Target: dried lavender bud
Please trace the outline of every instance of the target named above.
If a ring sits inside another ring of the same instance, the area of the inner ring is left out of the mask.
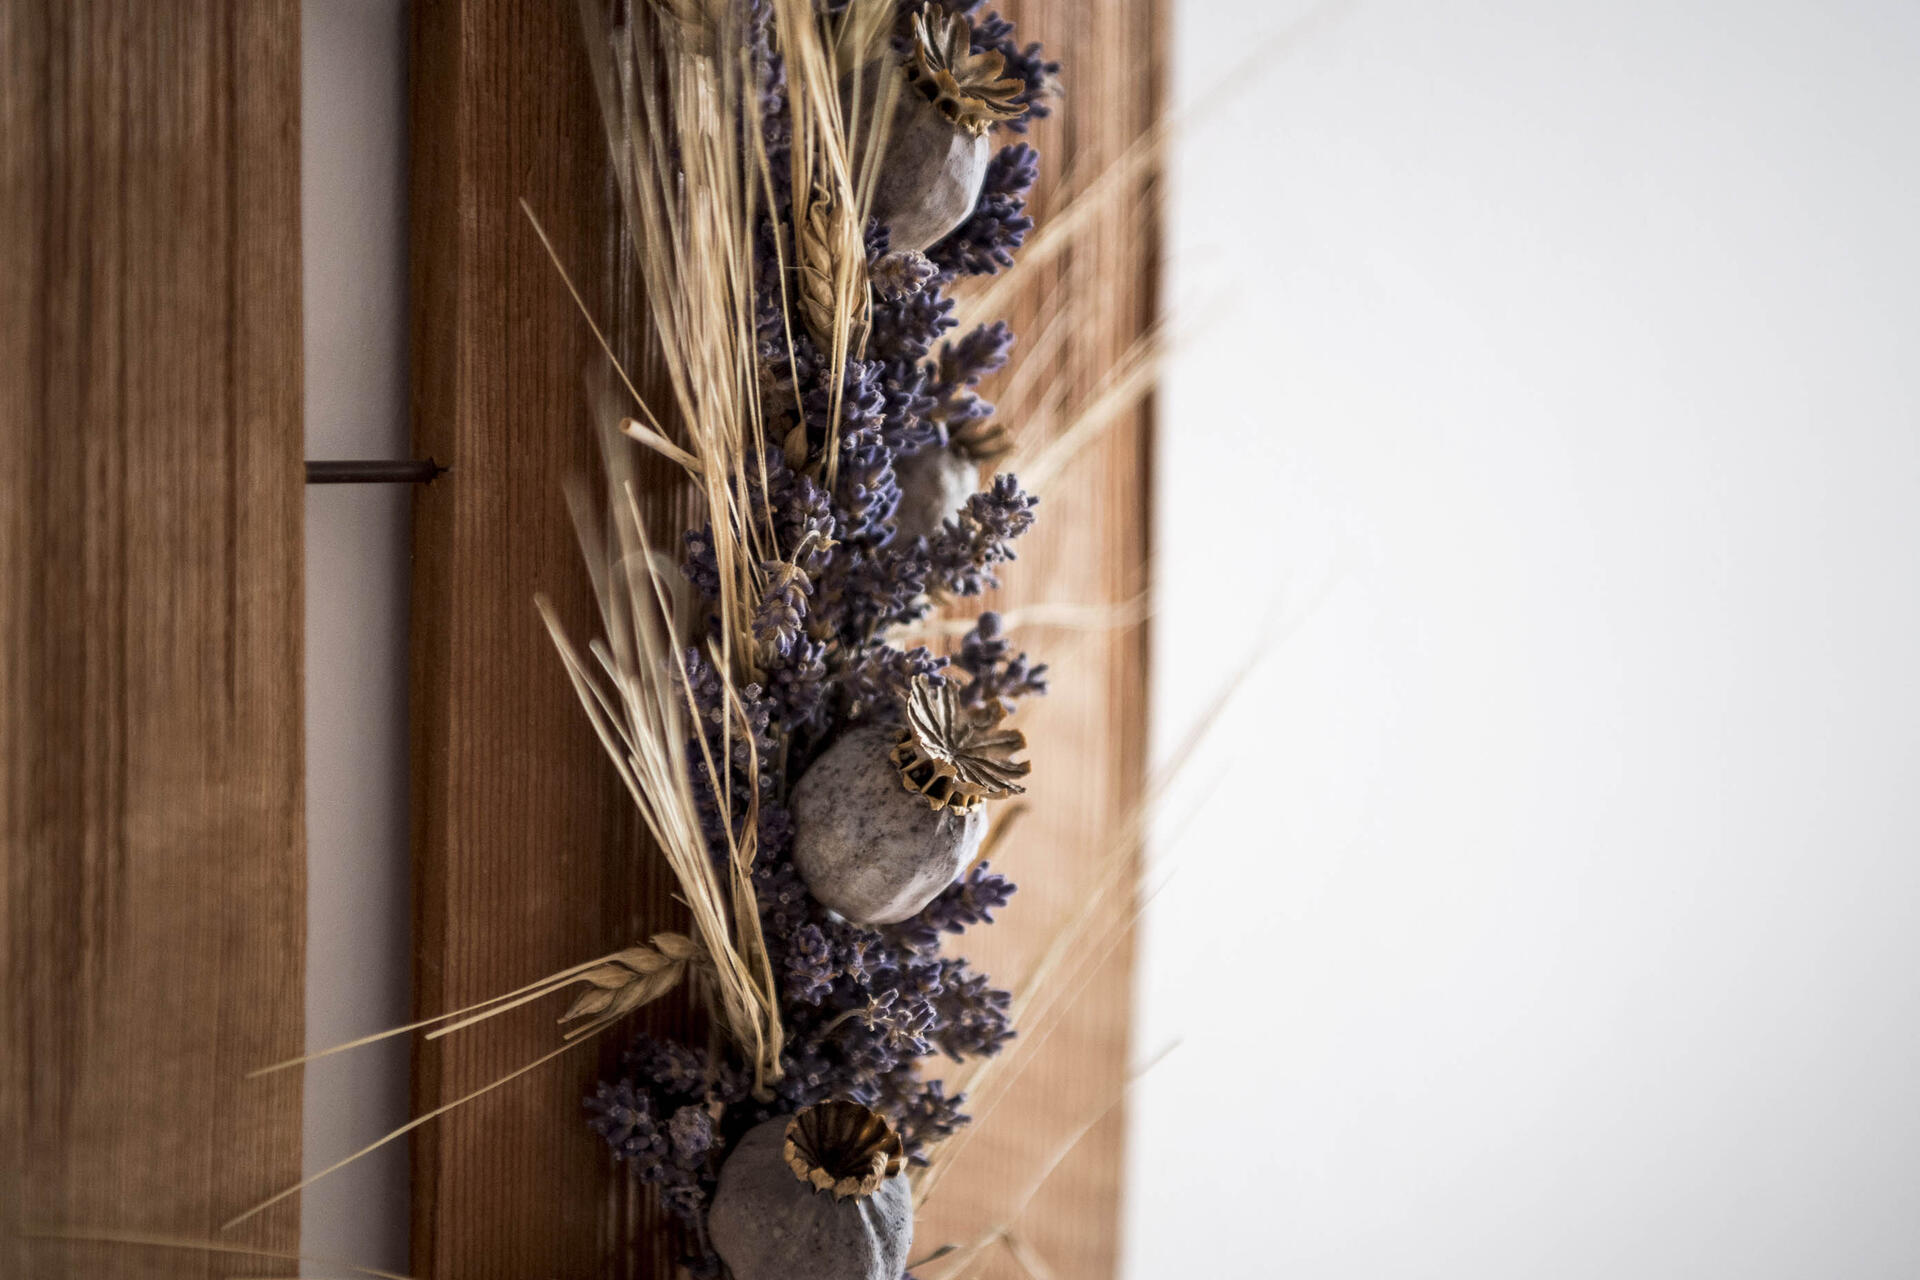
[[[794,825],[793,861],[816,901],[859,925],[893,923],[912,917],[947,886],[976,855],[988,827],[984,806],[963,813],[931,808],[927,800],[903,787],[901,771],[889,757],[900,737],[896,729],[871,724],[847,731],[808,769],[794,789],[791,802]]]
[[[1006,905],[1018,887],[1004,877],[991,872],[989,862],[983,860],[970,868],[966,876],[952,884],[938,896],[912,921],[902,928],[903,934],[910,932],[916,942],[926,941],[925,949],[930,949],[939,932],[960,933],[970,926],[992,922],[994,911]]]
[[[816,1005],[831,992],[835,974],[830,947],[824,934],[818,926],[808,924],[799,928],[791,936],[786,962],[787,973],[786,990],[790,999]]]
[[[907,1180],[899,1176],[900,1138],[880,1116],[860,1105],[841,1101],[765,1121],[741,1138],[723,1166],[708,1220],[711,1243],[736,1280],[899,1280],[912,1240],[912,1202]],[[826,1190],[816,1188],[817,1178],[826,1178]]]
[[[979,395],[977,389],[982,380],[1005,366],[1013,344],[1013,333],[1003,321],[977,327],[958,340],[943,343],[930,380],[924,384],[925,394],[934,402],[928,414],[945,427],[948,443],[969,460],[983,464],[997,460],[1012,449],[1012,437],[1005,424],[992,420],[994,406]]]
[[[689,1104],[680,1108],[675,1112],[668,1126],[669,1139],[675,1162],[687,1170],[697,1169],[713,1145],[715,1137],[712,1119],[705,1109]]]
[[[1032,664],[1025,652],[1015,653],[1011,642],[1004,634],[1002,617],[996,612],[987,610],[979,616],[974,627],[964,638],[954,664],[973,678],[961,689],[962,700],[971,707],[996,702],[1011,709],[1021,699],[1047,693],[1048,668],[1046,664]]]
[[[1011,992],[991,987],[985,975],[973,972],[963,959],[941,958],[940,989],[934,997],[936,1015],[930,1035],[941,1050],[958,1062],[969,1056],[992,1056],[1014,1035],[1009,1018]]]
[[[930,585],[959,596],[974,596],[998,584],[990,568],[1015,558],[1010,544],[1031,527],[1036,499],[1020,490],[1013,475],[994,476],[987,489],[969,497],[962,512],[929,540]]]
[[[761,567],[768,581],[752,622],[752,633],[765,652],[786,657],[800,638],[812,585],[806,570],[797,565],[778,560],[765,560]]]
[[[668,1140],[658,1120],[651,1097],[624,1081],[610,1085],[603,1082],[586,1102],[590,1126],[609,1143],[617,1160],[631,1162],[637,1175],[644,1181],[655,1182],[665,1177],[663,1162],[669,1150]]]
[[[848,665],[842,683],[850,717],[862,718],[896,706],[907,694],[916,678],[923,677],[937,679],[947,660],[920,646],[905,651],[877,641],[861,649]]]
[[[936,447],[907,458],[897,459],[894,466],[895,478],[901,493],[894,514],[896,539],[904,541],[930,536],[949,519],[957,516],[978,487],[979,469],[976,463],[956,450]]]
[[[896,302],[916,296],[926,284],[938,274],[937,270],[924,254],[918,251],[909,250],[879,255],[869,268],[870,282],[876,294],[882,301]]]

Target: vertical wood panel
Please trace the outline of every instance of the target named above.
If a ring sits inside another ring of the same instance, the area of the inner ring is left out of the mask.
[[[416,513],[414,667],[417,1004],[429,1014],[496,993],[631,940],[666,912],[670,887],[589,733],[531,608],[543,590],[584,630],[589,602],[559,489],[593,464],[581,379],[592,343],[515,204],[524,195],[535,208],[595,310],[609,315],[608,264],[617,229],[572,6],[512,0],[418,0],[413,45],[415,446],[454,468],[420,497]],[[579,1102],[599,1070],[587,1049],[421,1130],[415,1142],[414,1271],[432,1277],[666,1275],[657,1241],[632,1242],[647,1222],[582,1121]],[[1056,662],[1055,694],[1021,713],[1034,742],[1036,815],[1004,858],[1023,890],[996,927],[968,937],[964,949],[1009,982],[1027,969],[1071,910],[1141,783],[1144,755],[1144,633],[1137,629],[1093,636],[1031,635],[1028,645]],[[1126,1073],[1130,946],[1123,941],[942,1189],[919,1235],[929,1246],[990,1224],[1063,1137]],[[1148,127],[1157,103],[1157,4],[1031,0],[1007,10],[1067,63],[1068,98],[1035,133],[1045,155],[1041,217]],[[1039,524],[996,603],[1128,600],[1145,584],[1147,421],[1133,413],[1047,488]],[[1035,280],[1011,318],[1031,341],[1039,298],[1056,294],[1077,318],[1038,384],[1084,398],[1149,321],[1156,230],[1131,202],[1101,218],[1079,247]],[[1116,1254],[1122,1118],[1116,1113],[1059,1170],[1028,1217],[1030,1239],[1065,1278],[1111,1275]],[[424,1049],[416,1057],[415,1110],[437,1105],[535,1058],[555,1044],[549,1008]],[[651,501],[664,516],[681,501],[657,472]]]
[[[990,1112],[973,1105],[977,1125],[917,1222],[916,1254],[1007,1227],[1038,1262],[1063,1280],[1112,1276],[1117,1268],[1126,1125],[1124,1102],[1079,1140],[1023,1211],[1018,1205],[1081,1127],[1122,1094],[1135,1047],[1130,1040],[1132,941],[1125,902],[1114,902],[1089,930],[1085,961],[1068,964],[1066,1012],[1050,1027],[1027,1026],[1010,1050],[1020,1075]],[[1031,742],[1030,813],[993,859],[1020,890],[991,928],[969,931],[955,946],[1003,985],[1017,986],[1089,899],[1097,868],[1126,837],[1119,828],[1145,786],[1147,633],[1142,625],[1088,631],[1036,626],[1014,630],[1019,645],[1052,665],[1049,696],[1023,704],[1019,720]],[[1004,314],[1021,340],[1009,370],[987,389],[1020,443],[1011,468],[1061,431],[1106,382],[1123,354],[1149,329],[1155,312],[1158,228],[1145,175],[1104,204],[1057,261],[1034,268]],[[1004,0],[993,5],[1062,63],[1063,96],[1031,132],[1043,169],[1031,210],[1042,235],[1052,213],[1080,195],[1154,125],[1162,98],[1162,0]],[[1127,412],[1039,490],[1037,522],[986,604],[1013,618],[1035,604],[1125,605],[1147,587],[1151,410],[1145,403]],[[994,1248],[969,1275],[980,1280],[1031,1280],[1006,1248]],[[1057,345],[1046,335],[1053,314],[1060,316]]]
[[[299,1080],[241,1081],[246,1069],[299,1051],[303,1019],[304,853],[301,820],[301,354],[298,210],[298,9],[293,0],[243,4],[9,0],[0,6],[0,160],[6,172],[0,266],[0,825],[4,840],[0,941],[6,999],[0,1124],[0,1273],[15,1277],[279,1274],[289,1266],[267,1260],[23,1239],[23,1228],[116,1227],[211,1239],[223,1219],[300,1175]],[[288,1202],[229,1238],[286,1249],[297,1244],[297,1206]]]
[[[420,0],[414,5],[411,62],[414,448],[452,468],[416,499],[413,670],[416,1003],[424,1015],[469,1003],[634,941],[671,917],[668,882],[580,709],[532,603],[545,592],[579,635],[593,632],[588,586],[564,502],[564,483],[593,477],[595,448],[583,381],[597,349],[520,208],[522,197],[537,213],[596,314],[611,321],[606,284],[619,226],[574,4],[519,0]],[[635,1229],[642,1201],[613,1176],[605,1145],[586,1128],[581,1104],[621,1037],[602,1050],[583,1048],[417,1132],[414,1144],[414,1273],[453,1280],[665,1274],[664,1237]],[[548,1001],[417,1051],[413,1076],[416,1114],[451,1100],[552,1050],[562,1001]],[[677,1016],[672,1008],[648,1011],[654,1023]]]

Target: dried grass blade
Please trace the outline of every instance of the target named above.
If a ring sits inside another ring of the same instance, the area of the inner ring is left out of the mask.
[[[414,1280],[408,1276],[342,1260],[265,1247],[228,1242],[206,1241],[154,1233],[106,1228],[53,1228],[23,1227],[19,1233],[22,1238],[94,1244],[111,1244],[245,1257],[268,1258],[339,1267],[376,1280]]]
[[[1087,929],[1107,911],[1110,895],[1131,880],[1136,899],[1094,959],[1074,970],[1085,983],[1123,938],[1146,904],[1139,894],[1137,877],[1130,876],[1150,814],[1190,762],[1198,758],[1200,746],[1223,720],[1225,709],[1290,632],[1273,633],[1271,626],[1261,629],[1268,637],[1254,649],[1226,682],[1204,713],[1192,720],[1179,745],[1165,757],[1171,762],[1151,778],[1140,797],[1123,818],[1111,851],[1097,869],[1091,890],[1073,917],[1055,932],[1054,939],[1033,972],[1016,989],[1009,1017],[1027,1030],[1026,1042],[1016,1051],[967,1064],[948,1081],[951,1090],[974,1094],[975,1122],[931,1151],[928,1164],[913,1171],[916,1204],[923,1203],[1022,1069],[1032,1061],[1049,1033],[1028,1020],[1038,1006],[1040,1017],[1061,1004],[1062,990],[1053,984],[1067,958],[1080,946]]]
[[[593,505],[576,496],[574,507],[583,553],[589,558],[604,636],[583,657],[545,600],[540,607],[582,706],[680,887],[692,918],[693,932],[712,964],[713,984],[725,1027],[753,1065],[758,1088],[778,1077],[782,1038],[773,973],[759,930],[758,910],[751,881],[752,845],[733,838],[737,816],[745,816],[745,830],[754,830],[754,814],[736,815],[729,809],[732,721],[745,715],[728,680],[729,709],[721,751],[711,750],[705,734],[693,730],[701,715],[675,618],[681,610],[671,569],[651,544],[617,438],[611,438],[605,455],[608,472],[607,535],[599,535]],[[723,887],[710,857],[691,785],[691,768],[703,768],[730,836],[729,872]],[[684,754],[688,741],[698,744],[697,760],[691,767]],[[757,769],[757,758],[749,751],[749,769]]]
[[[504,1003],[530,992],[543,992],[557,988],[553,984],[564,985],[568,976],[603,962],[606,956],[578,965],[512,991],[445,1013],[258,1068],[248,1072],[244,1078],[253,1079],[439,1024],[487,1009],[498,1012],[509,1006]]]
[[[1012,1210],[1006,1214],[1000,1223],[987,1231],[965,1251],[967,1255],[952,1269],[944,1273],[941,1280],[957,1280],[966,1274],[986,1247],[1008,1235],[1058,1168],[1086,1136],[1117,1108],[1136,1083],[1161,1063],[1178,1047],[1180,1042],[1175,1041],[1162,1049],[1146,1062],[1133,1070],[1102,1104],[1068,1134],[1015,1201]],[[922,1201],[916,1197],[916,1209]]]
[[[403,1125],[348,1156],[260,1202],[221,1225],[220,1230],[227,1231],[277,1203],[299,1193],[311,1185],[438,1117],[534,1070],[585,1041],[575,1041],[567,1043],[520,1068],[449,1103],[444,1104]]]
[[[1015,1262],[1031,1280],[1057,1280],[1057,1274],[1032,1245],[1021,1236],[1009,1230],[1002,1233],[1001,1240]]]
[[[697,473],[698,460],[667,441],[656,417],[628,374],[571,278],[544,228],[526,200],[521,198],[519,205],[580,314],[608,359],[612,367],[650,424],[650,436],[646,437],[636,434],[634,438],[641,440]]]

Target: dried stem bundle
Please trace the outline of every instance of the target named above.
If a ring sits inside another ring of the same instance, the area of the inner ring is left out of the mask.
[[[742,5],[636,4],[612,21],[597,0],[580,0],[589,56],[649,323],[684,446],[621,373],[643,416],[626,434],[680,462],[698,487],[719,583],[713,665],[725,678],[728,709],[717,748],[698,732],[669,581],[650,545],[617,441],[609,444],[605,535],[585,502],[574,504],[605,634],[582,655],[541,603],[583,705],[677,878],[694,917],[694,935],[711,964],[717,1011],[762,1085],[778,1077],[783,1029],[752,882],[757,800],[732,813],[737,753],[753,784],[761,767],[736,689],[759,676],[752,612],[785,556],[768,510],[756,305],[756,227],[777,205],[755,88],[754,46]],[[819,15],[809,0],[774,0],[772,28],[792,105],[792,226],[774,228],[774,253],[795,264],[798,312],[819,348],[830,353],[836,398],[846,362],[862,345],[872,311],[863,228],[885,128],[875,127],[857,179],[841,100],[842,62],[884,44],[884,3],[857,0],[835,19]],[[718,798],[729,848],[724,884],[707,854],[684,751],[695,740],[708,791]],[[599,971],[625,995],[586,999],[594,1029],[616,1018],[671,971],[615,965]],[[839,450],[832,424],[820,458],[830,487]],[[883,121],[892,106],[883,87],[872,118]],[[863,98],[855,75],[854,115]]]
[[[747,33],[738,5],[630,6],[626,21],[611,21],[597,0],[580,0],[587,48],[606,130],[611,166],[635,252],[641,294],[687,452],[699,461],[696,478],[712,529],[722,586],[719,602],[722,671],[751,675],[754,658],[749,632],[750,603],[758,597],[757,565],[771,554],[771,530],[746,505],[749,460],[764,453],[754,312],[754,233],[759,192],[752,155],[760,134],[752,95]],[[642,401],[639,406],[652,433],[671,440],[659,414]]]
[[[572,495],[577,528],[599,607],[602,636],[582,651],[571,641],[547,601],[538,602],[583,707],[649,831],[672,869],[693,919],[693,936],[713,967],[712,994],[720,1019],[754,1070],[757,1088],[779,1078],[782,1034],[774,975],[765,947],[751,876],[756,825],[752,816],[729,813],[731,752],[713,753],[694,728],[697,716],[680,628],[679,574],[650,545],[619,439],[611,436],[606,453],[608,496],[602,533],[594,504],[578,491]],[[692,767],[699,767],[723,808],[728,846],[724,875],[709,852],[693,791]],[[685,744],[700,742],[699,759],[690,767]]]
[[[891,77],[880,78],[871,117],[865,115],[864,56],[884,43],[886,5],[872,0],[855,0],[835,21],[819,14],[811,0],[773,0],[773,31],[785,66],[793,130],[791,156],[792,224],[803,318],[822,350],[828,353],[833,391],[827,419],[828,433],[821,456],[829,489],[837,476],[841,380],[848,359],[861,353],[872,315],[864,234],[897,86]],[[843,112],[841,88],[844,79],[850,90],[849,110]]]

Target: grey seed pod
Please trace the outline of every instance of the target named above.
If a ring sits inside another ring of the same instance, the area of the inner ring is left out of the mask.
[[[847,730],[803,775],[792,793],[793,862],[816,900],[852,922],[866,925],[896,923],[914,915],[951,883],[977,854],[988,827],[984,805],[965,812],[933,807],[924,796],[904,786],[900,767],[889,757],[902,736],[898,729],[870,725]]]
[[[901,85],[874,191],[871,214],[889,227],[892,250],[926,250],[959,226],[971,213],[978,200],[992,151],[989,137],[956,124],[914,86]]]
[[[912,1238],[912,1199],[907,1179],[901,1176],[900,1139],[884,1118],[853,1102],[830,1102],[756,1125],[737,1144],[721,1169],[708,1223],[711,1243],[736,1280],[898,1280],[907,1262]]]
[[[975,461],[957,449],[931,447],[913,456],[897,459],[893,465],[901,496],[895,512],[896,541],[904,543],[916,537],[931,536],[947,519],[956,515],[979,487],[979,467]]]
[[[990,156],[989,131],[996,125],[1018,120],[1028,110],[1021,99],[1027,83],[1006,73],[1004,56],[996,51],[972,51],[972,26],[963,13],[950,13],[938,5],[926,5],[912,19],[910,44],[904,64],[888,56],[868,62],[858,75],[862,86],[880,86],[888,75],[899,79],[890,87],[896,100],[870,213],[888,226],[893,251],[924,250],[946,236],[971,214],[978,200]],[[855,78],[850,74],[842,86],[842,111],[854,118],[851,100]],[[885,94],[861,88],[866,105],[876,102]]]

